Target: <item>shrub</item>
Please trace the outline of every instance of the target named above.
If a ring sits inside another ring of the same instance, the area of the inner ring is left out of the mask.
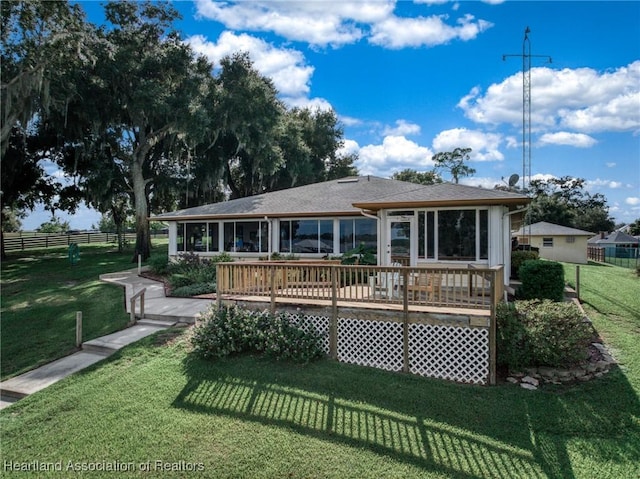
[[[497,347],[496,361],[499,366],[505,366],[512,370],[519,370],[526,366],[533,364],[532,355],[525,325],[520,316],[514,303],[499,303],[496,312],[497,329],[496,334],[496,349]]]
[[[554,301],[562,301],[564,298],[564,272],[562,264],[555,262],[539,260],[526,260],[519,269],[518,275],[523,284],[516,290],[516,296],[520,299],[550,299]]]
[[[544,366],[557,367],[570,366],[586,359],[588,345],[594,334],[591,324],[585,321],[579,309],[572,303],[559,303],[548,300],[535,300],[533,301],[518,301],[513,305],[500,304],[497,311],[497,363],[516,370],[526,366]]]
[[[275,316],[268,312],[258,312],[234,307],[219,309],[213,307],[205,313],[202,323],[195,327],[191,342],[195,352],[205,358],[220,358],[234,353],[251,352],[258,352],[274,358],[305,362],[324,356],[321,345],[322,336],[314,330],[307,332],[298,326],[299,319],[283,313]]]
[[[511,252],[511,271],[510,276],[513,278],[519,278],[518,273],[519,269],[525,261],[530,260],[534,260],[539,258],[538,252],[534,251],[524,250],[517,250]]]
[[[171,296],[182,297],[189,297],[216,292],[216,283],[197,283],[195,284],[190,284],[174,288],[171,292]]]
[[[164,275],[168,273],[169,269],[169,257],[165,255],[166,256],[153,256],[148,260],[148,264],[150,268],[150,271],[156,274],[160,275]]]

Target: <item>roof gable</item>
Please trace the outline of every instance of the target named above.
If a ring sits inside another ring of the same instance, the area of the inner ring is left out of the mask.
[[[555,224],[547,222],[538,222],[525,227],[525,225],[513,234],[517,236],[522,236],[530,234],[534,236],[592,236],[593,233],[578,229]]]

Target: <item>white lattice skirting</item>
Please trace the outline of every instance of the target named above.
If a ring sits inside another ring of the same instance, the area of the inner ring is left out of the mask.
[[[459,382],[486,384],[489,376],[489,330],[484,328],[459,327],[422,324],[411,324],[409,328],[409,354],[410,372],[426,376],[446,379]]]
[[[486,384],[489,376],[489,331],[485,328],[479,328],[411,323],[409,327],[408,343],[409,361],[409,369],[411,373],[465,383]],[[402,323],[391,321],[380,321],[346,318],[338,318],[337,360],[349,363],[378,368],[391,371],[401,371],[403,367],[403,332]],[[329,354],[329,317],[321,315],[306,315],[289,313],[304,330],[308,331],[312,328],[324,335],[324,351]]]

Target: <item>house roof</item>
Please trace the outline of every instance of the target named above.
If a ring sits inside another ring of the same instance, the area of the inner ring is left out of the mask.
[[[638,244],[640,240],[624,232],[620,231],[614,231],[614,232],[607,234],[606,233],[603,239],[600,234],[594,236],[588,240],[588,244]]]
[[[593,236],[592,232],[582,230],[555,224],[546,222],[538,222],[525,227],[525,225],[513,234],[516,236],[522,236],[530,234],[533,236]]]
[[[527,197],[513,193],[448,183],[432,185],[423,185],[372,176],[354,176],[341,179],[318,183],[175,211],[154,216],[152,220],[185,220],[246,217],[247,218],[278,217],[344,216],[360,214],[362,209],[376,211],[382,208],[432,207],[439,206],[464,206],[498,204],[512,206],[525,205],[530,201]]]

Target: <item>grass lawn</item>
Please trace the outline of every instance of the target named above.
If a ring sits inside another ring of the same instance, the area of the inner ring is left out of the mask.
[[[548,386],[533,392],[506,383],[495,387],[469,386],[326,361],[302,365],[266,360],[247,355],[215,361],[203,361],[189,354],[184,330],[164,332],[127,347],[105,361],[29,397],[0,412],[4,474],[9,461],[59,464],[63,472],[26,473],[32,477],[69,477],[77,475],[72,469],[120,467],[119,477],[155,477],[161,468],[178,469],[164,472],[162,477],[269,478],[517,478],[635,478],[640,474],[640,357],[636,295],[616,297],[615,319],[609,320],[605,302],[594,321],[625,363],[602,378],[584,384]],[[632,288],[639,284],[633,276],[616,280]],[[97,471],[89,477],[115,477],[114,473]],[[586,267],[583,273],[583,296],[587,295]]]
[[[101,244],[80,245],[80,261],[74,267],[69,264],[66,247],[32,250],[16,253],[8,252],[8,259],[2,261],[1,274],[1,339],[0,343],[1,363],[1,376],[3,380],[71,353],[75,346],[75,323],[76,311],[83,311],[83,336],[85,341],[120,329],[126,325],[128,318],[125,312],[123,290],[118,287],[100,282],[98,275],[136,267],[131,261],[133,253],[132,249],[119,254],[115,245]]]

